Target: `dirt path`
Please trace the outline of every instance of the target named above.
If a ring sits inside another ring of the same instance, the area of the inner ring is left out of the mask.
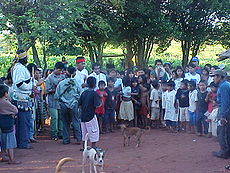
[[[216,173],[229,172],[224,169],[224,167],[228,162],[228,160],[219,159],[212,156],[210,152],[219,150],[218,144],[213,137],[210,139],[193,135],[180,133],[176,134],[172,134],[162,130],[152,130],[142,135],[142,143],[140,147],[136,149],[133,139],[130,146],[125,148],[122,145],[121,134],[119,130],[114,133],[102,135],[98,146],[104,149],[109,148],[105,158],[105,172],[108,173]],[[72,157],[76,159],[76,162],[68,162],[63,167],[63,171],[70,173],[81,173],[81,158],[80,146],[73,143],[64,146],[60,141],[54,141],[48,140],[48,138],[43,136],[39,138],[38,143],[34,144],[33,143],[34,149],[30,150],[24,150],[16,149],[16,158],[23,163],[20,165],[14,165],[10,166],[5,163],[0,163],[0,173],[54,173],[55,168],[57,161],[64,157]]]

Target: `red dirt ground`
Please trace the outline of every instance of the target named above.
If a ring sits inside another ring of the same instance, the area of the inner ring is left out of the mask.
[[[104,172],[109,173],[215,173],[230,172],[224,169],[225,165],[230,161],[227,160],[219,159],[212,156],[210,152],[219,150],[218,143],[212,138],[198,137],[194,135],[182,133],[172,134],[160,129],[161,130],[152,130],[143,134],[141,146],[139,148],[135,148],[135,143],[132,139],[130,146],[125,148],[122,146],[121,133],[118,129],[115,133],[106,134],[102,135],[98,146],[104,149],[108,148],[105,159],[105,167]],[[79,150],[80,146],[73,143],[74,139],[70,145],[64,145],[59,141],[54,141],[48,140],[48,137],[42,137],[38,138],[38,143],[34,144],[33,143],[34,149],[30,150],[24,150],[16,149],[15,151],[17,160],[21,160],[23,164],[10,166],[5,163],[0,163],[0,173],[54,173],[57,161],[65,157],[72,157],[76,159],[76,162],[69,162],[64,165],[62,170],[68,173],[81,173],[81,164],[82,154]]]

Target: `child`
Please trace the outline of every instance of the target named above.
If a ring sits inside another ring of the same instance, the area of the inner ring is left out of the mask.
[[[140,89],[138,85],[138,79],[134,77],[132,78],[131,79],[131,93],[134,109],[134,126],[138,126],[138,125],[137,121],[138,122],[137,118],[138,112],[141,106],[140,97]]]
[[[172,132],[176,132],[176,127],[178,119],[178,115],[176,110],[175,105],[176,91],[174,90],[175,86],[175,83],[172,81],[171,81],[167,83],[167,87],[166,98],[165,96],[166,100],[165,115],[164,119],[166,120],[166,125],[168,129]]]
[[[188,107],[189,115],[189,124],[191,129],[191,133],[194,134],[195,134],[195,130],[196,118],[196,105],[198,100],[197,96],[196,83],[195,81],[191,81],[188,83],[189,97],[189,109]]]
[[[14,156],[14,148],[18,147],[17,146],[16,139],[13,126],[14,124],[14,117],[18,112],[17,108],[9,102],[8,97],[8,87],[5,85],[1,84],[0,87],[0,130],[2,131],[1,138],[1,147],[3,151],[6,151],[9,157],[9,159],[8,163],[11,164],[19,164],[22,162],[15,161]]]
[[[160,117],[160,113],[159,100],[160,100],[159,95],[159,83],[156,79],[155,81],[152,81],[152,84],[153,88],[151,92],[150,97],[151,113],[151,127],[156,127],[156,128],[160,125],[159,121]]]
[[[186,79],[181,81],[181,85],[179,89],[177,90],[176,97],[176,107],[178,108],[179,105],[179,112],[180,128],[181,130],[186,132],[188,130],[189,114],[188,116],[189,99],[188,83],[188,79],[187,81]]]
[[[99,129],[101,134],[104,134],[105,133],[102,128],[103,128],[103,122],[105,122],[104,116],[105,112],[105,102],[107,95],[106,91],[105,90],[106,83],[103,81],[99,81],[98,85],[99,89],[96,90],[96,91],[100,97],[101,101],[101,106],[96,108],[95,113],[96,113],[99,124]]]
[[[132,125],[132,121],[134,118],[134,111],[133,104],[131,100],[131,94],[130,79],[129,77],[125,76],[122,81],[124,86],[122,90],[122,101],[120,107],[120,112],[119,110],[120,116],[121,119],[126,121],[127,119],[129,124],[131,127]]]
[[[106,132],[113,132],[113,129],[115,121],[115,109],[116,105],[117,89],[116,91],[114,85],[115,81],[114,83],[114,78],[110,77],[109,77],[107,81],[108,86],[107,87],[105,90],[107,94],[107,97],[105,103],[105,118],[106,128]]]
[[[161,96],[160,99],[161,97],[160,104],[160,110],[161,114],[160,112],[161,118],[160,116],[161,123],[163,126],[164,128],[165,126],[164,118],[165,114],[166,100],[167,85],[167,82],[162,82],[161,87],[161,92],[159,92]]]
[[[208,109],[208,103],[206,99],[208,93],[207,89],[207,85],[206,81],[203,81],[203,80],[199,82],[199,90],[197,96],[198,101],[197,102],[197,106],[196,111],[197,115],[197,135],[200,136],[201,136],[203,132],[206,136],[208,133],[208,124],[206,120],[208,118],[205,115]]]
[[[180,88],[181,84],[181,82],[184,78],[184,71],[182,67],[181,66],[177,66],[176,71],[176,78],[174,82],[175,82],[175,90],[178,90]]]
[[[195,65],[191,63],[190,65],[189,63],[189,72],[185,74],[185,79],[189,80],[190,81],[195,81],[197,85],[200,81],[200,76],[197,72],[196,74],[196,66]]]
[[[218,85],[213,82],[210,84],[211,92],[208,93],[206,98],[206,102],[208,102],[208,109],[207,114],[208,116],[206,121],[209,123],[209,128],[207,137],[212,137],[212,127],[213,121],[215,118],[213,120],[213,117],[211,115],[213,111],[215,106],[215,102],[217,95],[217,91]]]
[[[82,134],[83,146],[84,144],[85,138],[86,133],[88,133],[89,140],[92,144],[92,148],[96,148],[96,142],[100,141],[99,140],[99,127],[98,123],[97,118],[95,115],[95,109],[101,105],[100,97],[94,90],[96,86],[96,78],[92,77],[89,77],[87,80],[88,89],[83,92],[80,97],[79,104],[79,105],[81,109],[81,126]]]

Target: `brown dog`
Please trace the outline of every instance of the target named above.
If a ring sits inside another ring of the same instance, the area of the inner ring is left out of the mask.
[[[68,157],[66,158],[64,158],[59,161],[56,167],[55,173],[67,173],[62,171],[61,172],[61,168],[66,162],[70,161],[74,161],[75,159]]]
[[[130,139],[132,135],[133,136],[137,139],[137,141],[136,147],[139,147],[141,142],[141,137],[143,133],[143,130],[137,127],[127,127],[126,125],[122,124],[121,126],[120,124],[122,134],[123,136],[123,146],[125,147],[127,142],[126,141],[128,138],[128,147],[130,143]]]

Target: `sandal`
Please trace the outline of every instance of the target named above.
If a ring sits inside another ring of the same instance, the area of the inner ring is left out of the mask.
[[[19,161],[9,161],[8,164],[21,164],[21,162]]]

